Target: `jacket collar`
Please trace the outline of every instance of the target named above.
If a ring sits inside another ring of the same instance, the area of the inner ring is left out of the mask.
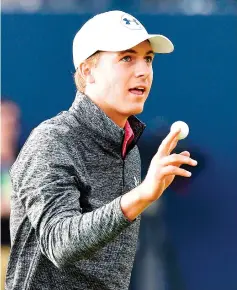
[[[77,92],[75,99],[71,106],[69,110],[77,119],[79,123],[84,125],[88,131],[92,133],[103,142],[108,142],[108,145],[113,145],[121,149],[124,137],[124,129],[120,127],[111,120],[100,107],[99,107],[87,96],[81,92]],[[144,130],[146,125],[139,120],[139,119],[132,115],[128,119],[130,125],[134,133],[134,137],[133,141],[130,145],[131,148],[137,143]]]

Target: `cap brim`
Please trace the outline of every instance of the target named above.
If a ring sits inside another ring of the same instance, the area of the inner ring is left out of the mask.
[[[162,35],[153,35],[149,34],[149,36],[148,40],[150,41],[152,48],[153,49],[155,53],[170,53],[174,50],[174,46],[172,42],[166,37]]]
[[[130,38],[125,41],[121,41],[119,40],[118,42],[112,41],[108,43],[107,42],[105,47],[98,48],[100,49],[98,50],[107,51],[121,51],[129,49],[133,47],[146,40],[149,40],[151,44],[152,48],[155,53],[170,53],[174,50],[174,46],[172,42],[166,37],[162,35],[145,34],[140,38],[130,39],[132,38]]]
[[[100,48],[99,46],[95,48],[91,47],[90,51],[87,50],[84,56],[80,59],[76,61],[75,52],[74,53],[74,65],[76,69],[82,61],[86,59],[94,53],[99,50],[104,51],[121,51],[129,49],[133,47],[146,40],[149,40],[154,53],[170,53],[174,50],[174,46],[172,42],[166,37],[162,35],[156,34],[158,35],[152,34],[143,34],[142,37],[136,38],[135,39],[127,38],[126,41],[122,41],[118,38],[116,43],[116,41],[103,42],[103,44]],[[77,52],[77,47],[73,44],[73,50]]]

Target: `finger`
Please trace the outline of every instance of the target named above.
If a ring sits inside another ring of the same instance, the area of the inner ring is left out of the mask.
[[[174,130],[170,131],[170,132],[162,142],[159,147],[158,152],[159,154],[163,155],[167,155],[171,146],[172,142],[176,140],[177,141],[178,141],[178,137],[177,139],[179,132],[180,134],[181,129],[176,129],[178,130]]]
[[[192,175],[191,172],[188,171],[182,168],[177,167],[172,165],[168,165],[170,166],[163,167],[162,172],[161,172],[163,176],[175,175],[177,176],[190,177]]]
[[[190,153],[188,151],[184,151],[179,154],[185,156],[190,157]],[[176,164],[178,163],[174,164],[175,166],[179,167],[182,165],[180,164]]]
[[[186,164],[191,166],[195,166],[197,165],[197,161],[193,159],[188,156],[183,155],[179,154],[174,154],[167,156],[163,157],[161,161],[159,162],[164,166],[173,165],[180,166],[182,164]]]
[[[177,146],[178,140],[176,137],[172,142],[168,151],[168,154],[170,154],[175,148]]]
[[[188,151],[184,151],[179,154],[181,155],[190,157],[190,153]]]

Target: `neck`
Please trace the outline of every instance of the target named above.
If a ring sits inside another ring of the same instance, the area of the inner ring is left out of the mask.
[[[107,107],[102,104],[98,104],[96,103],[113,122],[121,128],[124,128],[128,118],[127,116],[121,116],[118,112],[114,111]]]
[[[113,122],[121,128],[124,128],[128,118],[128,116],[122,115],[115,111],[109,107],[104,103],[99,101],[97,98],[93,97],[86,92],[85,93],[86,95],[108,116]]]

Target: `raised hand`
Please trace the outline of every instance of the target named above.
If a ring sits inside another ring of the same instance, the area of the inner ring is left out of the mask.
[[[178,142],[178,136],[181,130],[176,130],[170,132],[162,142],[157,152],[152,159],[146,176],[144,180],[141,185],[143,187],[142,194],[142,198],[151,202],[157,200],[162,194],[167,187],[171,184],[174,179],[176,175],[186,177],[191,177],[191,172],[179,167],[183,164],[187,164],[193,166],[197,166],[197,161],[191,158],[190,159],[190,154],[188,151],[184,151],[178,154],[175,153],[171,154]]]

